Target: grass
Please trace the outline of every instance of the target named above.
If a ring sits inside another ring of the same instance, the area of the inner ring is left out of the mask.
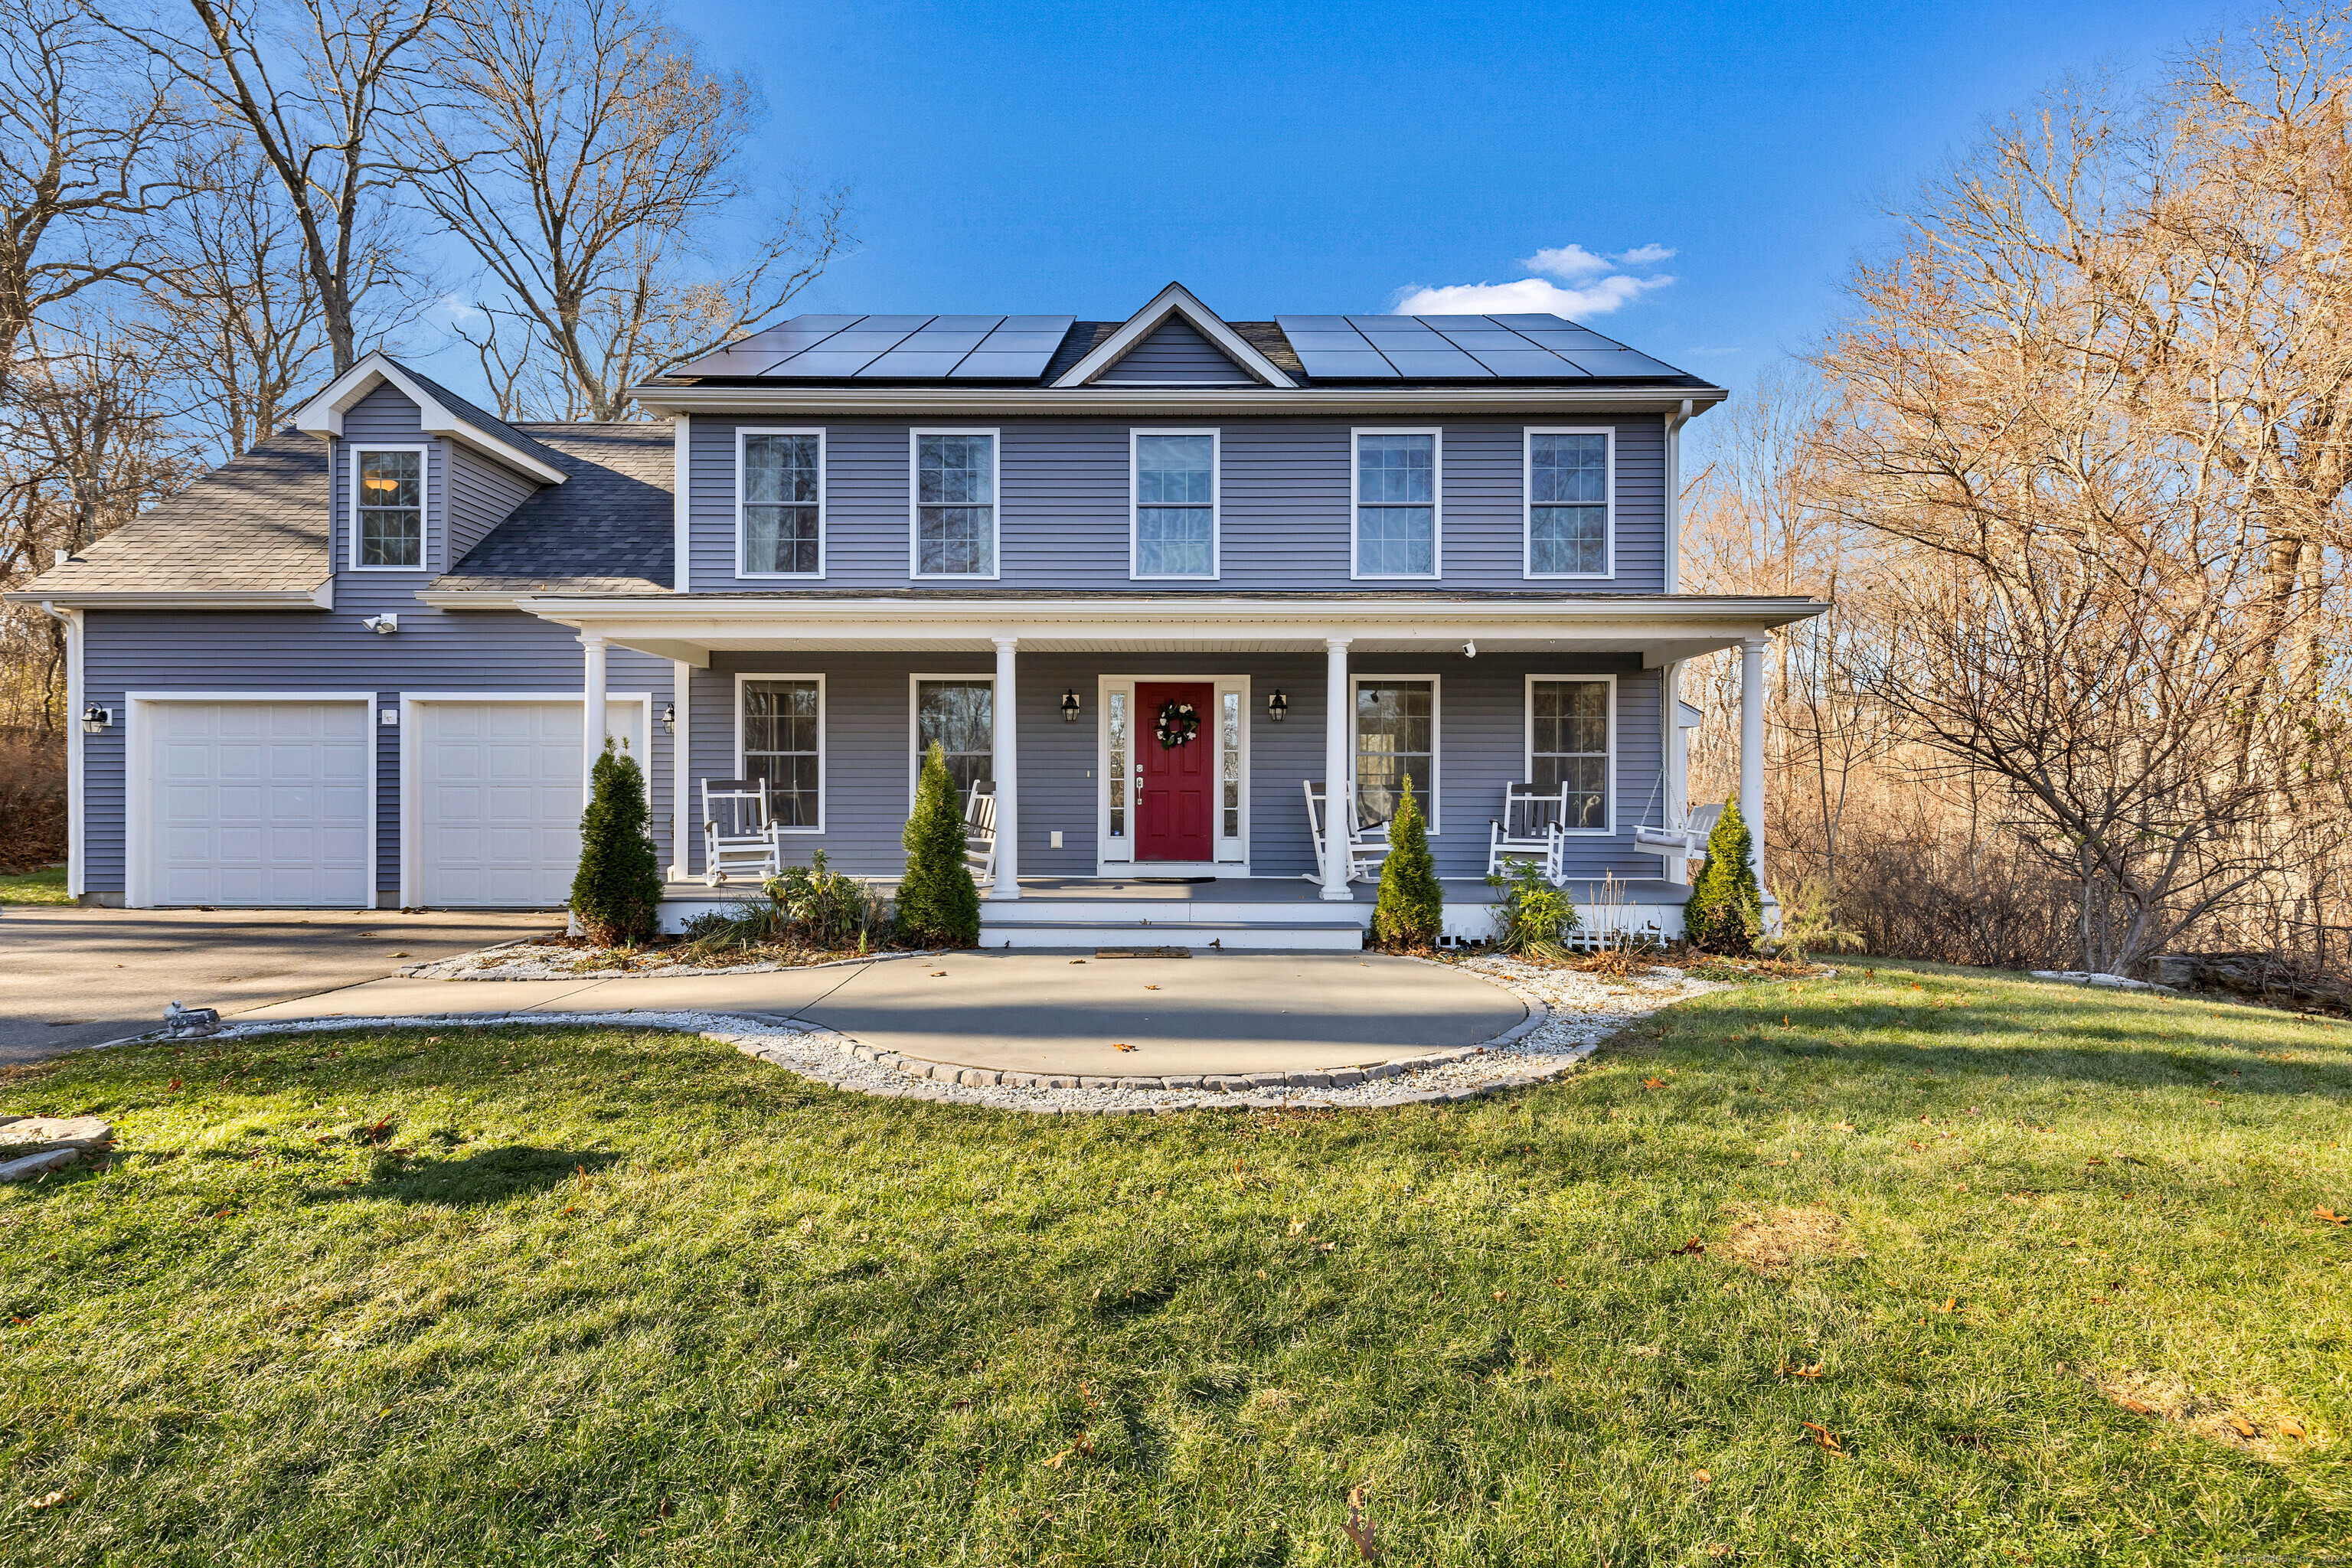
[[[0,903],[60,905],[70,904],[73,900],[67,889],[67,868],[60,866],[24,875],[0,874]]]
[[[2352,1232],[2315,1215],[2352,1208],[2352,1037],[2343,1026],[2242,1007],[2089,993],[1969,972],[1879,963],[1874,973],[1719,993],[1658,1016],[1564,1084],[1510,1099],[1408,1112],[1062,1120],[880,1101],[821,1090],[719,1046],[652,1033],[526,1028],[334,1034],[79,1054],[0,1079],[9,1110],[109,1113],[123,1146],[106,1169],[0,1191],[0,1556],[7,1563],[1341,1563],[1360,1561],[1340,1528],[1354,1488],[1390,1563],[2151,1563],[2342,1561],[2352,1527]]]

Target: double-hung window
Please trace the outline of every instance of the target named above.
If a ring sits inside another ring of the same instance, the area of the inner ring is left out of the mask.
[[[912,576],[993,578],[998,575],[998,437],[994,431],[917,431],[913,433]]]
[[[1355,678],[1355,785],[1359,821],[1367,827],[1386,824],[1394,816],[1407,776],[1432,833],[1438,831],[1437,682],[1434,678],[1365,677]]]
[[[1528,775],[1540,794],[1568,790],[1564,826],[1570,832],[1612,832],[1612,798],[1614,681],[1606,677],[1583,679],[1531,677],[1528,681]]]
[[[823,828],[823,682],[820,677],[744,677],[740,679],[739,776],[766,781],[775,821],[784,831],[820,832]]]
[[[1526,507],[1526,575],[1600,577],[1611,575],[1612,435],[1605,429],[1537,430],[1527,432],[1525,487]]]
[[[419,446],[379,447],[355,447],[352,450],[352,565],[362,570],[419,570],[425,566],[425,524],[426,447]]]
[[[820,431],[752,430],[739,431],[738,480],[739,508],[739,576],[820,576],[824,575],[824,442]]]
[[[1358,430],[1353,433],[1352,574],[1358,577],[1433,577],[1440,574],[1441,537],[1441,437],[1435,430]]]
[[[1131,575],[1138,578],[1182,577],[1213,578],[1218,574],[1218,440],[1214,432],[1138,430],[1132,435],[1132,486],[1133,506]]]
[[[975,784],[992,793],[993,767],[993,679],[987,677],[918,677],[914,678],[914,732],[910,791],[931,745],[939,744],[960,798],[968,795]]]

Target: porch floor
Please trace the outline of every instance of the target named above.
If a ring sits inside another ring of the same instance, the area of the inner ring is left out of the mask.
[[[1134,875],[1095,877],[1021,877],[1022,900],[1291,905],[1321,905],[1319,886],[1302,878],[1231,878],[1194,880]],[[1617,884],[1619,901],[1630,904],[1682,904],[1690,896],[1687,885],[1657,879],[1622,879]],[[750,896],[758,890],[753,883],[733,882],[714,890],[699,879],[665,883],[664,900],[700,903]],[[1501,895],[1480,878],[1441,878],[1446,900],[1462,904],[1496,902]],[[1603,891],[1602,883],[1579,880],[1568,884],[1570,894],[1580,905],[1599,902]],[[1369,905],[1377,901],[1377,882],[1366,880],[1350,886],[1354,902]],[[895,889],[896,878],[868,879],[879,891]]]

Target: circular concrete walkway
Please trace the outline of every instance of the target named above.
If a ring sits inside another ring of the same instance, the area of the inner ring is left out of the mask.
[[[1311,1071],[1361,1066],[1484,1043],[1526,1021],[1528,1008],[1504,988],[1475,974],[1437,964],[1370,953],[1244,953],[1128,959],[979,951],[768,973],[538,981],[383,980],[236,1015],[235,1023],[332,1017],[425,1016],[509,1011],[550,1016],[627,1010],[746,1013],[829,1027],[878,1051],[983,1069],[1096,1077]]]

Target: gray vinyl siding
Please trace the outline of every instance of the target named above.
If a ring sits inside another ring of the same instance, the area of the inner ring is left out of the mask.
[[[1442,587],[1494,590],[1664,592],[1664,430],[1655,416],[1444,423]],[[1215,579],[1153,581],[1151,593],[1349,589],[1351,428],[1431,427],[1428,420],[1334,422],[1271,419],[1222,422],[1222,574]],[[971,419],[962,426],[1000,428],[1000,578],[975,588],[1129,590],[1129,430],[1207,427],[1202,422],[1054,419],[1003,422]],[[1524,575],[1524,435],[1529,426],[1608,426],[1615,432],[1614,576],[1604,579],[1527,579]],[[826,588],[902,589],[909,581],[909,425],[853,421],[826,423]],[[737,579],[734,530],[736,425],[720,417],[696,416],[691,425],[691,587],[700,591],[787,585],[773,579]]]
[[[424,433],[417,406],[388,383],[381,385],[344,414],[342,437],[332,443],[331,490],[333,561],[338,579],[339,603],[341,587],[357,579],[402,584],[404,597],[433,574],[447,571],[455,559],[448,549],[447,443]],[[352,450],[376,443],[426,446],[426,508],[425,566],[415,570],[356,572],[352,568],[351,496]]]
[[[379,713],[407,693],[538,692],[577,695],[583,688],[583,650],[571,630],[518,613],[446,613],[416,604],[413,574],[342,574],[333,613],[208,614],[93,611],[88,614],[85,677],[89,700],[128,713],[126,692],[166,690],[275,694],[374,692]],[[87,886],[92,891],[119,893],[125,889],[126,721],[87,738]],[[400,757],[403,731],[376,725],[376,886],[382,899],[399,889]],[[649,693],[652,716],[670,699],[669,662],[614,647],[608,657],[608,690]],[[654,763],[647,771],[656,842],[668,849],[671,771],[667,740],[656,719],[649,725]],[[365,630],[360,617],[387,610],[399,613],[400,629],[389,637]]]
[[[1174,679],[1250,676],[1250,869],[1255,876],[1297,877],[1314,869],[1300,781],[1323,777],[1325,664],[1321,657],[1290,654],[1140,655],[1058,654],[1023,655],[1018,664],[1021,870],[1024,878],[1096,874],[1098,774],[1097,677],[1107,675]],[[1443,877],[1478,878],[1486,872],[1489,820],[1499,813],[1505,785],[1527,777],[1527,676],[1617,673],[1616,833],[1573,840],[1569,865],[1573,877],[1655,878],[1662,862],[1633,846],[1633,826],[1664,821],[1658,793],[1660,675],[1632,658],[1464,657],[1376,656],[1356,661],[1355,674],[1436,675],[1440,679],[1438,830],[1430,842]],[[912,675],[993,675],[992,654],[813,654],[724,652],[691,678],[692,764],[695,780],[734,775],[737,675],[824,677],[824,832],[787,836],[786,858],[802,862],[821,847],[835,868],[861,875],[895,876],[904,868],[899,838],[910,800]],[[1276,725],[1265,715],[1265,694],[1279,687],[1289,700],[1286,721]],[[1058,708],[1065,689],[1079,691],[1085,710],[1079,722],[1064,722]],[[1053,831],[1064,833],[1063,849],[1049,847]]]
[[[1170,383],[1231,384],[1250,382],[1252,378],[1182,317],[1170,317],[1096,379],[1104,384],[1166,384]]]
[[[453,565],[462,560],[487,534],[539,489],[537,482],[453,442],[447,447],[450,469],[447,524],[448,557]]]

